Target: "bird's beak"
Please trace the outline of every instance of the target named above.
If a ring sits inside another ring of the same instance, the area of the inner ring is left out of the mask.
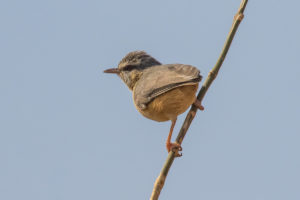
[[[119,74],[120,72],[118,68],[112,68],[104,70],[104,73],[110,73]]]

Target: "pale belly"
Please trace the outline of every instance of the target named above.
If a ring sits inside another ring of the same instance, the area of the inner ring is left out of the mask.
[[[197,84],[191,85],[182,86],[171,90],[157,97],[152,101],[148,104],[146,109],[142,110],[136,106],[140,113],[147,118],[160,122],[169,120],[176,119],[176,117],[186,111],[189,107],[195,100],[196,98],[196,94],[198,87],[198,82]]]

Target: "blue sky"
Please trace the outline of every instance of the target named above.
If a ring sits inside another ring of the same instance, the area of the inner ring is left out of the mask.
[[[135,110],[130,92],[118,77],[102,73],[104,69],[117,66],[118,62],[129,52],[135,50],[144,50],[163,63],[182,63],[197,66],[205,78],[216,62],[241,0],[215,1],[176,1],[101,0],[23,1],[12,0],[3,2],[0,8],[1,35],[0,40],[0,123],[0,199],[10,200],[121,199],[149,199],[154,182],[166,158],[165,142],[171,122],[159,123],[146,119]],[[183,157],[175,160],[161,195],[161,199],[252,200],[300,200],[300,163],[299,152],[300,129],[299,54],[300,50],[299,1],[250,1],[245,12],[245,17],[238,31],[218,77],[209,90],[203,102],[206,111],[198,112],[183,143]],[[184,113],[178,119],[174,134],[176,135],[184,118]]]

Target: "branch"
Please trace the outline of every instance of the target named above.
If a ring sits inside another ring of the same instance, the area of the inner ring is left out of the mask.
[[[235,15],[233,23],[221,53],[215,65],[209,73],[198,94],[197,98],[201,103],[208,89],[216,77],[219,71],[226,56],[233,39],[238,28],[238,27],[242,20],[244,16],[243,14],[247,4],[248,0],[242,0],[240,6],[236,15]],[[163,187],[170,168],[177,154],[177,152],[170,151],[163,167],[160,173],[155,182],[154,186],[150,200],[157,200]],[[196,114],[197,110],[196,106],[192,105],[187,115],[179,133],[176,139],[176,143],[181,144],[191,123],[194,118]]]

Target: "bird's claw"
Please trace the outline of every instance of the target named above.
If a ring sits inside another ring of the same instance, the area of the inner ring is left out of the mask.
[[[178,152],[183,150],[182,149],[182,148],[180,144],[176,143],[168,143],[167,145],[167,149],[169,153],[171,151],[175,153],[175,157],[181,157],[182,155],[183,154]]]
[[[197,98],[194,103],[193,103],[196,107],[202,111],[204,110],[204,107],[202,105],[201,100],[200,102]]]

